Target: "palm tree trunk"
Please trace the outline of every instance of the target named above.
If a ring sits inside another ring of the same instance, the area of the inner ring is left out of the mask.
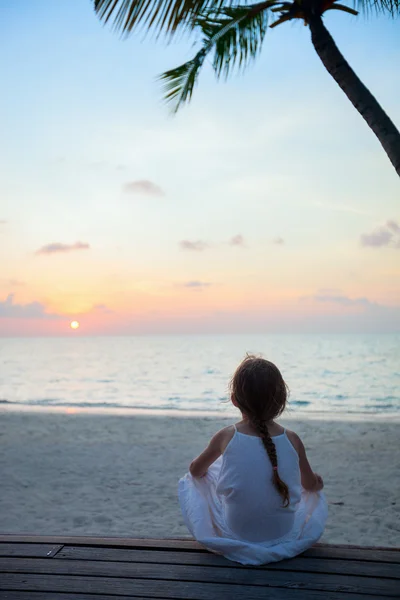
[[[400,134],[396,127],[373,96],[351,68],[339,50],[329,32],[324,25],[321,16],[315,15],[309,18],[312,42],[317,53],[327,70],[341,88],[356,109],[368,124],[379,140],[400,178]]]

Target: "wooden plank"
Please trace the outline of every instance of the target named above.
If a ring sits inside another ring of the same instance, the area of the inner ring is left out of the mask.
[[[147,550],[112,548],[77,546],[64,546],[57,555],[58,559],[77,560],[148,563],[189,565],[234,568],[240,569],[249,567],[230,561],[223,557],[208,553],[164,551],[160,550]],[[400,579],[400,570],[397,564],[389,563],[334,559],[330,560],[314,558],[305,558],[301,556],[292,559],[257,567],[257,569],[329,573],[383,577],[390,577]]]
[[[191,539],[180,538],[174,539],[131,538],[108,537],[94,536],[89,537],[85,536],[53,536],[19,535],[8,534],[6,535],[0,535],[0,543],[6,542],[13,543],[30,543],[67,544],[96,546],[119,547],[153,548],[170,549],[174,549],[178,551],[189,551],[191,550],[207,552],[207,550],[197,542]]]
[[[396,552],[400,552],[400,547],[396,547],[392,546],[389,547],[385,546],[371,546],[365,545],[359,546],[361,545],[347,544],[334,544],[317,542],[313,547],[316,548],[320,547],[327,548],[336,548],[338,549],[343,548],[350,549],[354,549],[361,550],[359,549],[374,550],[387,550]]]
[[[30,591],[26,592],[18,591],[0,591],[0,600],[81,600],[116,600],[116,595],[88,595],[86,593],[83,599],[81,595],[66,593],[42,592],[44,591],[36,592]],[[149,597],[129,596],[117,596],[118,600],[149,600]],[[156,600],[167,600],[159,597]]]
[[[174,581],[190,581],[195,582],[252,586],[261,586],[271,588],[292,588],[306,590],[312,590],[333,591],[366,594],[394,597],[399,587],[398,580],[320,573],[306,573],[295,571],[286,572],[280,571],[269,572],[265,570],[251,569],[236,569],[221,567],[211,567],[176,565],[117,562],[75,561],[36,559],[2,558],[0,562],[0,573],[22,573],[26,574],[61,575],[89,576]]]
[[[179,600],[219,600],[227,598],[235,600],[304,600],[305,596],[309,600],[382,600],[382,596],[341,592],[319,591],[307,590],[306,596],[297,589],[279,588],[269,588],[254,586],[191,582],[156,580],[77,576],[73,576],[7,573],[2,575],[0,582],[0,591],[18,590],[25,591],[65,592],[83,594],[84,599],[91,594],[122,596],[139,596],[149,598],[161,598]]]
[[[183,564],[205,566],[222,566],[234,568],[242,568],[243,565],[231,561],[221,556],[208,552],[186,552],[171,550],[153,550],[129,548],[113,548],[94,546],[70,546],[68,545],[63,547],[57,557],[69,560],[81,559],[85,560],[102,561],[158,563],[169,564]]]
[[[374,548],[355,548],[351,547],[347,548],[344,546],[339,547],[331,546],[324,546],[320,546],[311,548],[303,553],[301,556],[306,557],[312,557],[332,559],[342,559],[368,561],[379,562],[379,561],[386,562],[400,563],[400,549],[394,549],[378,550]]]
[[[64,545],[70,544],[74,545],[114,547],[148,548],[161,549],[172,549],[176,551],[187,551],[208,552],[204,547],[192,539],[182,538],[167,539],[107,537],[95,536],[88,537],[80,536],[47,536],[2,534],[0,538],[0,542],[59,544]],[[347,558],[357,560],[366,560],[392,562],[400,563],[400,548],[366,547],[361,547],[349,545],[318,544],[301,555],[305,557]]]
[[[43,544],[27,543],[0,543],[0,556],[7,556],[11,557],[15,556],[26,557],[35,557],[39,558],[44,557],[53,557],[58,551],[62,549],[62,545]]]

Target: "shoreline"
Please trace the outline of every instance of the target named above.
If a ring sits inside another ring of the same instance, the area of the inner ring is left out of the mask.
[[[224,420],[239,418],[237,410],[217,411],[162,409],[153,409],[129,407],[87,407],[66,405],[50,406],[31,405],[14,403],[9,403],[0,404],[0,414],[20,413],[74,415],[115,416],[173,417],[186,419],[205,418]],[[314,411],[310,412],[298,410],[291,412],[288,407],[281,419],[289,421],[326,421],[338,423],[347,422],[381,422],[400,423],[400,412],[390,413],[355,412],[342,412]]]

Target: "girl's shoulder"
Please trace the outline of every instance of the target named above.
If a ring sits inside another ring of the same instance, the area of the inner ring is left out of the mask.
[[[216,433],[213,438],[218,445],[222,454],[234,436],[236,432],[236,425],[230,425],[225,427]]]
[[[287,437],[298,454],[300,454],[301,451],[304,447],[301,439],[295,432],[288,429],[284,429]]]

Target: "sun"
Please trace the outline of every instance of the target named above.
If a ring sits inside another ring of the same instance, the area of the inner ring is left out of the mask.
[[[71,329],[75,330],[79,328],[80,327],[80,323],[77,321],[72,321],[70,324]]]

